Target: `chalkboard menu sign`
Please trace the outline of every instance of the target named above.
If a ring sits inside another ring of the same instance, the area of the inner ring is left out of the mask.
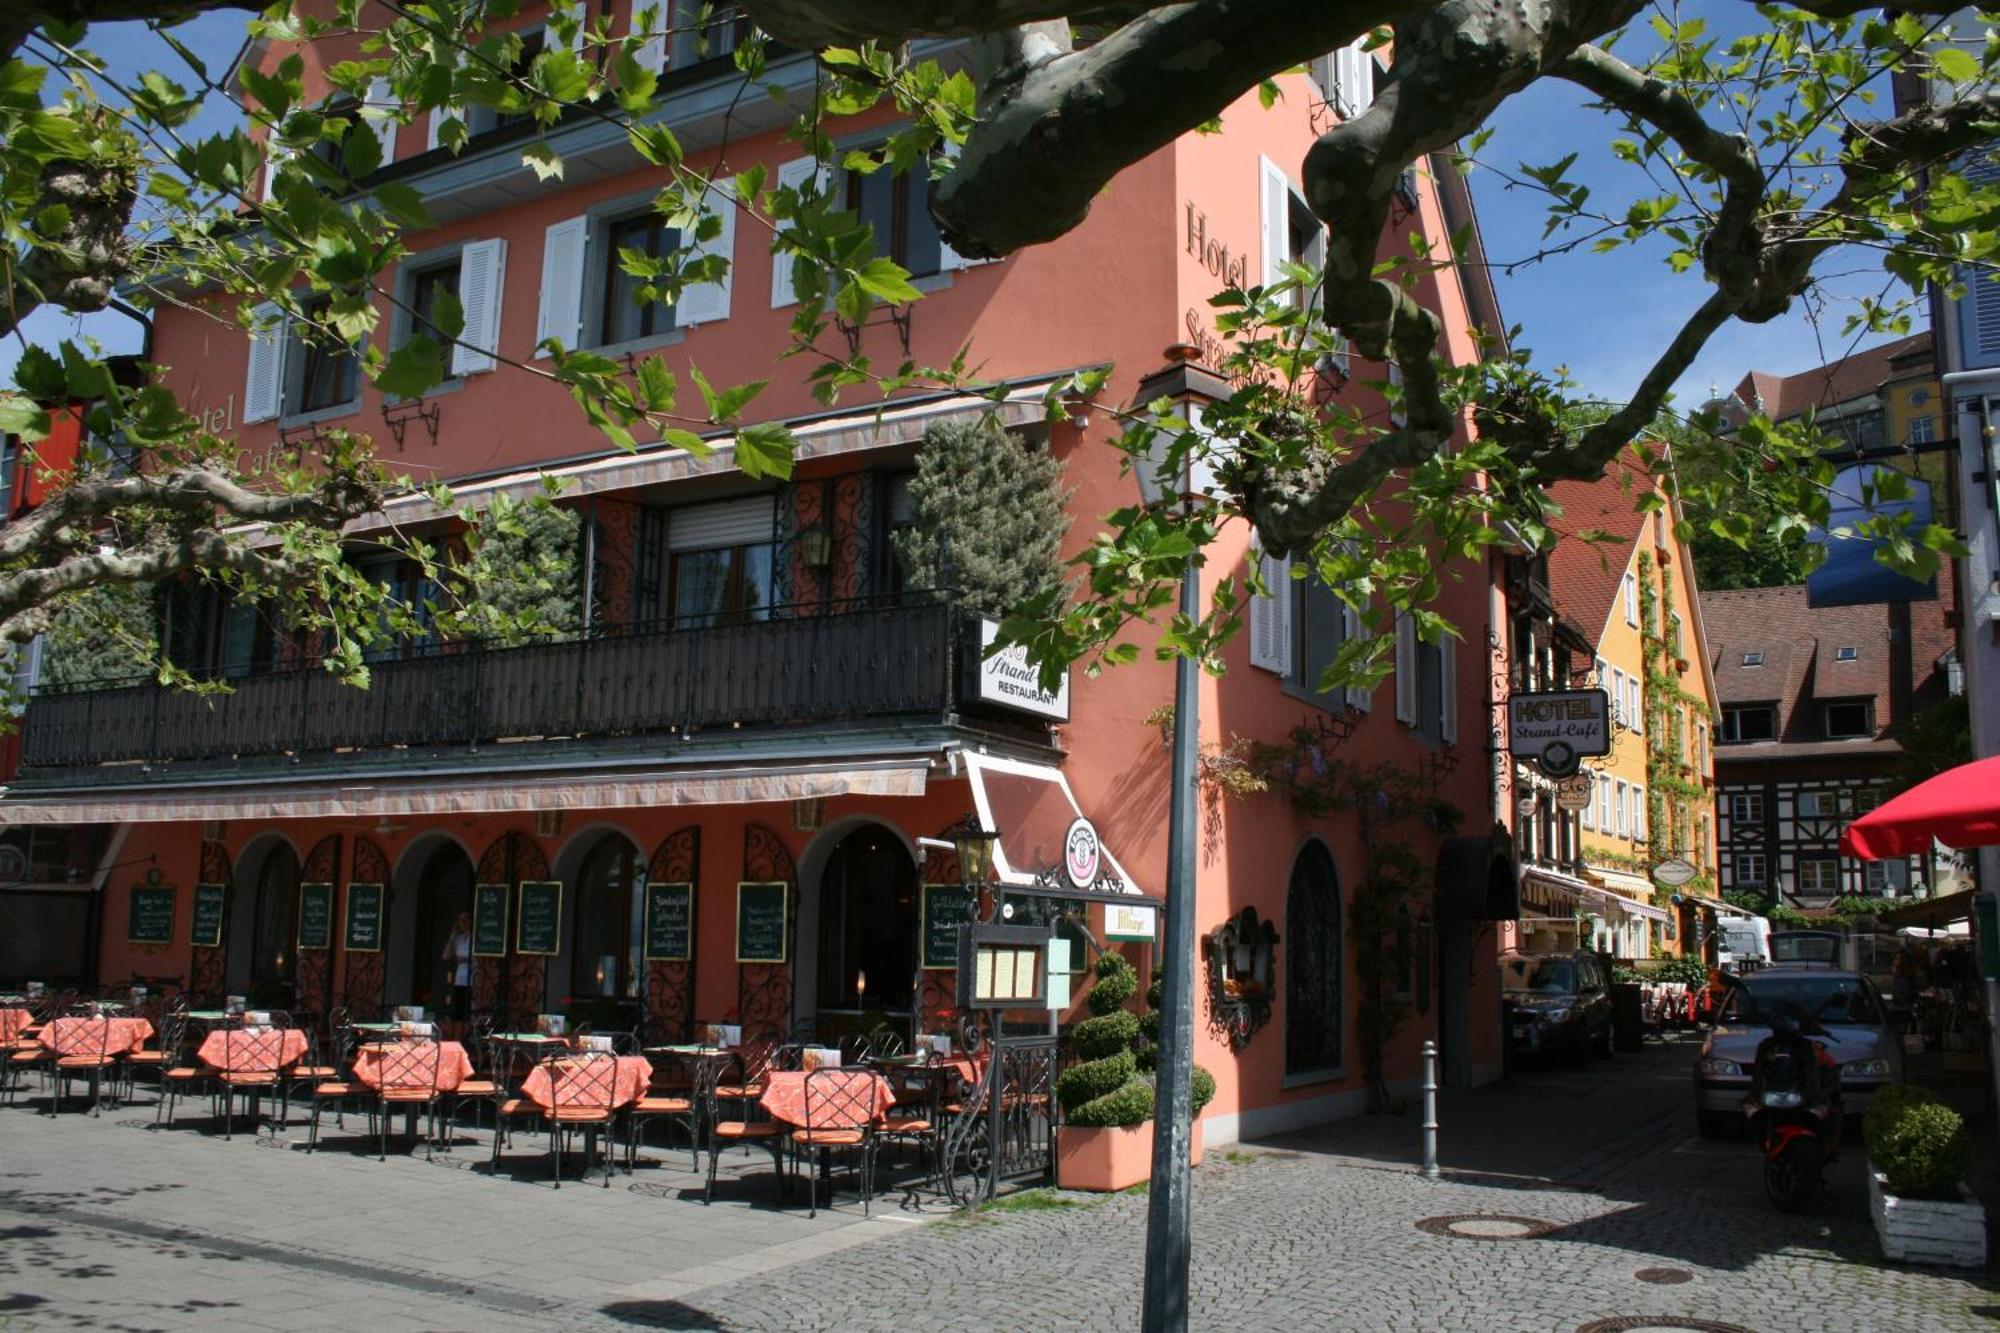
[[[972,920],[973,893],[958,885],[924,885],[921,890],[923,969],[950,970],[958,966],[958,927]]]
[[[482,957],[498,957],[506,954],[509,896],[508,886],[504,884],[480,884],[475,887],[473,914],[473,954]]]
[[[378,883],[350,883],[347,888],[344,948],[351,952],[378,952],[382,950],[384,894],[384,886]]]
[[[143,944],[167,944],[173,941],[177,891],[171,886],[135,886],[131,890],[128,923],[128,942]]]
[[[781,882],[765,883],[743,882],[738,885],[736,936],[736,960],[740,963],[783,963],[787,961],[789,885]]]
[[[560,881],[523,881],[519,887],[519,909],[517,919],[516,952],[526,955],[554,955],[560,952],[560,922],[563,885]]]
[[[214,948],[222,946],[226,904],[226,885],[209,883],[195,885],[192,942],[197,946]]]
[[[694,904],[694,886],[689,883],[654,883],[646,887],[644,957],[649,960],[688,961],[691,957]]]
[[[302,883],[299,888],[297,947],[301,949],[325,949],[330,946],[332,927],[331,922],[333,895],[333,886],[329,883]]]

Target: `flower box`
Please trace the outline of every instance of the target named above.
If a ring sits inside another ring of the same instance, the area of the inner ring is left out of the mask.
[[[1885,1256],[1891,1260],[1969,1268],[1984,1268],[1986,1261],[1986,1229],[1983,1205],[1960,1183],[1960,1201],[1905,1199],[1888,1192],[1885,1177],[1869,1164],[1870,1213]]]
[[[1056,1135],[1056,1184],[1062,1189],[1109,1193],[1123,1190],[1149,1179],[1154,1145],[1154,1123],[1150,1120],[1137,1125],[1103,1128],[1062,1125]],[[1204,1157],[1202,1124],[1198,1118],[1190,1128],[1190,1167],[1201,1165]]]

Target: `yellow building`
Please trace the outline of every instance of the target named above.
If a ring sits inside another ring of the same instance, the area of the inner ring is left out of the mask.
[[[1699,610],[1691,555],[1674,534],[1674,509],[1644,468],[1623,459],[1599,481],[1558,483],[1552,494],[1565,511],[1555,524],[1563,536],[1550,557],[1550,580],[1559,614],[1595,641],[1591,680],[1609,694],[1613,722],[1611,753],[1585,763],[1594,789],[1577,823],[1582,878],[1603,892],[1589,894],[1581,910],[1596,946],[1624,959],[1694,951],[1703,927],[1692,900],[1716,896],[1713,728],[1718,706]],[[1685,886],[1665,887],[1654,879],[1654,868],[1675,858],[1689,863],[1697,873]],[[1650,514],[1637,514],[1634,502],[1649,490],[1661,495],[1661,507]],[[1609,533],[1609,540],[1585,541],[1581,533]]]

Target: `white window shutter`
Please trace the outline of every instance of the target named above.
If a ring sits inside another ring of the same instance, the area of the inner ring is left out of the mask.
[[[243,419],[246,424],[277,418],[281,413],[285,354],[287,339],[287,321],[277,305],[263,302],[252,311],[254,327],[250,337],[244,401]]]
[[[281,165],[292,157],[292,149],[281,147],[268,147],[267,157],[261,189],[260,202],[269,202],[274,198]]]
[[[1456,677],[1458,652],[1462,642],[1445,633],[1439,640],[1441,702],[1440,707],[1440,738],[1445,745],[1456,745],[1458,738],[1458,695]]]
[[[1364,49],[1365,37],[1334,53],[1334,72],[1337,88],[1334,104],[1342,119],[1350,119],[1363,113],[1371,106],[1374,99],[1374,55]]]
[[[635,34],[641,32],[646,10],[652,10],[652,22],[656,30],[643,41],[633,54],[637,63],[657,74],[663,74],[668,66],[668,32],[674,24],[669,0],[632,0],[630,33]]]
[[[589,220],[587,216],[578,216],[549,226],[546,230],[540,284],[538,320],[536,338],[537,346],[552,338],[558,340],[566,350],[575,350],[581,343],[584,263],[589,241]]]
[[[1251,660],[1253,666],[1282,675],[1288,674],[1291,656],[1290,647],[1292,588],[1289,557],[1283,558],[1268,556],[1253,551],[1253,556],[1258,559],[1261,578],[1269,591],[1253,595],[1251,603]]]
[[[1396,695],[1396,715],[1399,722],[1414,725],[1418,719],[1417,640],[1415,622],[1407,612],[1399,612],[1396,621],[1396,638],[1394,671]]]
[[[444,119],[453,113],[449,107],[440,107],[432,110],[427,116],[427,128],[426,151],[438,149],[440,143],[440,128]]]
[[[1343,636],[1346,641],[1363,641],[1370,637],[1366,621],[1361,611],[1343,604],[1342,610],[1343,624]],[[1372,706],[1373,688],[1363,685],[1350,685],[1346,692],[1346,701],[1349,707],[1362,712],[1370,711]]]
[[[1283,279],[1282,265],[1289,259],[1289,225],[1290,185],[1284,171],[1266,157],[1260,157],[1260,199],[1262,255],[1261,283],[1267,286]]]
[[[702,201],[702,214],[719,217],[722,229],[713,240],[693,247],[700,256],[719,255],[730,267],[719,281],[694,284],[684,288],[675,313],[675,324],[682,326],[692,326],[729,318],[734,265],[733,248],[737,208],[733,183],[727,180],[710,182]]]
[[[775,186],[802,189],[809,183],[816,180],[823,191],[828,177],[814,158],[799,158],[782,164],[777,168]],[[794,254],[776,249],[773,254],[772,308],[778,308],[797,302],[798,297],[793,281]]]
[[[378,138],[382,165],[386,165],[394,161],[397,124],[394,116],[399,104],[387,79],[375,79],[370,85],[363,103],[365,109],[376,111],[379,117],[364,121]]]
[[[452,348],[451,367],[454,377],[489,372],[495,367],[500,325],[506,241],[497,238],[467,243],[461,254],[459,297],[464,320],[459,342]]]
[[[1307,64],[1308,75],[1318,90],[1323,101],[1331,103],[1335,100],[1337,85],[1337,76],[1335,68],[1336,57],[1333,52],[1311,59]]]

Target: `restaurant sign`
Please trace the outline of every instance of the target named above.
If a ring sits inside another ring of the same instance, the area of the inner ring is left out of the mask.
[[[1060,721],[1068,721],[1070,714],[1069,679],[1066,671],[1058,690],[1052,692],[1042,689],[1036,668],[1028,661],[1025,649],[1017,644],[996,653],[991,651],[1000,627],[996,621],[981,618],[979,641],[979,660],[968,674],[977,701]]]
[[[1583,758],[1608,754],[1611,747],[1608,693],[1600,688],[1587,690],[1519,693],[1508,696],[1509,752],[1516,757],[1532,759],[1546,775],[1557,779],[1575,774]]]

